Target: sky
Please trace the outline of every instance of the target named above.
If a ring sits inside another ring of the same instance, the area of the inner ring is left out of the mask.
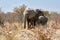
[[[25,4],[27,7],[32,8],[37,8],[50,11],[55,11],[60,12],[60,0],[0,0],[0,8],[2,8],[2,11],[7,12],[11,12],[15,7],[19,7],[20,5]]]

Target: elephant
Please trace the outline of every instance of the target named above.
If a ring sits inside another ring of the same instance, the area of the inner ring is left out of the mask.
[[[37,9],[33,10],[34,9],[27,9],[29,10],[25,10],[24,13],[24,28],[26,28],[26,23],[29,29],[31,26],[32,24],[32,26],[36,26],[36,22],[38,22],[39,16],[44,16],[43,12],[41,10]]]

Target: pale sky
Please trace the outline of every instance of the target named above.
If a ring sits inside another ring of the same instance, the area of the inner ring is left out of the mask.
[[[1,10],[5,12],[12,11],[14,7],[18,7],[22,4],[24,4],[28,6],[26,7],[33,8],[37,8],[50,11],[55,11],[60,12],[60,0],[0,0],[0,7],[3,9]]]

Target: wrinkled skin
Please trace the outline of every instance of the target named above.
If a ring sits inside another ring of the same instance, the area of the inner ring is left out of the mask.
[[[26,21],[27,23],[28,28],[32,27],[31,26],[31,25],[34,26],[35,26],[37,21],[38,21],[38,17],[40,16],[44,16],[43,12],[41,10],[38,9],[34,10],[26,10],[24,13],[24,28],[26,28]]]

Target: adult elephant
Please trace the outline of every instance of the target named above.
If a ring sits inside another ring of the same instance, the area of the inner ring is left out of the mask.
[[[29,10],[25,10],[24,15],[24,28],[26,28],[26,23],[29,29],[31,26],[31,25],[35,26],[37,21],[39,17],[40,16],[44,16],[43,12],[41,10],[37,9],[33,10],[34,9],[27,9]]]

